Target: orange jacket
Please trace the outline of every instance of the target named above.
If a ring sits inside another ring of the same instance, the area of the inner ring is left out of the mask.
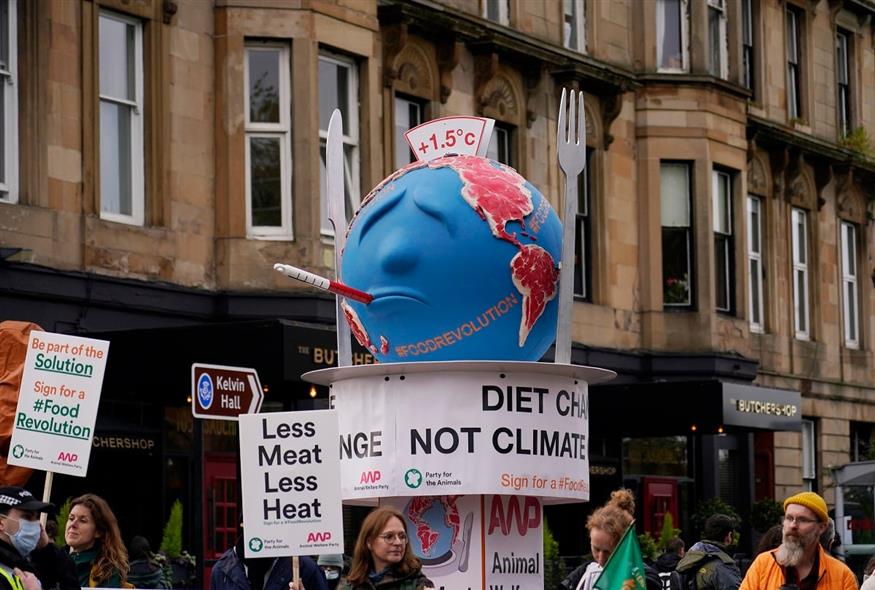
[[[783,570],[774,557],[775,550],[759,554],[753,563],[742,581],[739,590],[777,590],[784,584],[785,578]],[[854,590],[858,588],[855,576],[845,564],[831,556],[818,544],[819,557],[818,561],[819,567],[817,588],[833,590]]]

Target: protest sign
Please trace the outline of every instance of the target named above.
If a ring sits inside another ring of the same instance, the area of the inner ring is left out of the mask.
[[[84,477],[87,471],[105,367],[110,342],[40,331],[31,331],[16,412],[8,463],[52,472]]]
[[[244,537],[246,557],[270,557],[343,552],[343,530],[337,449],[338,431],[336,411],[320,411],[244,414],[239,415],[239,425]]]

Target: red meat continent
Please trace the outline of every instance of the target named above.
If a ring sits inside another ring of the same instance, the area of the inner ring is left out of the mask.
[[[545,309],[547,302],[555,298],[559,276],[559,271],[551,254],[538,245],[522,245],[519,252],[511,259],[512,279],[514,284],[523,296],[522,315],[519,333],[519,346],[523,346],[531,330]]]

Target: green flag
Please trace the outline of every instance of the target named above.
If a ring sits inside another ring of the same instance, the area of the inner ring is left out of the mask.
[[[610,556],[601,574],[594,584],[594,588],[598,590],[646,590],[645,575],[645,570],[639,543],[634,530],[634,521],[627,529],[622,538]]]

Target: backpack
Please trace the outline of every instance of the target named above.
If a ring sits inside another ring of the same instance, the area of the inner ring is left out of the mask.
[[[658,573],[662,590],[682,590],[684,588],[681,575],[675,571],[663,572]]]

